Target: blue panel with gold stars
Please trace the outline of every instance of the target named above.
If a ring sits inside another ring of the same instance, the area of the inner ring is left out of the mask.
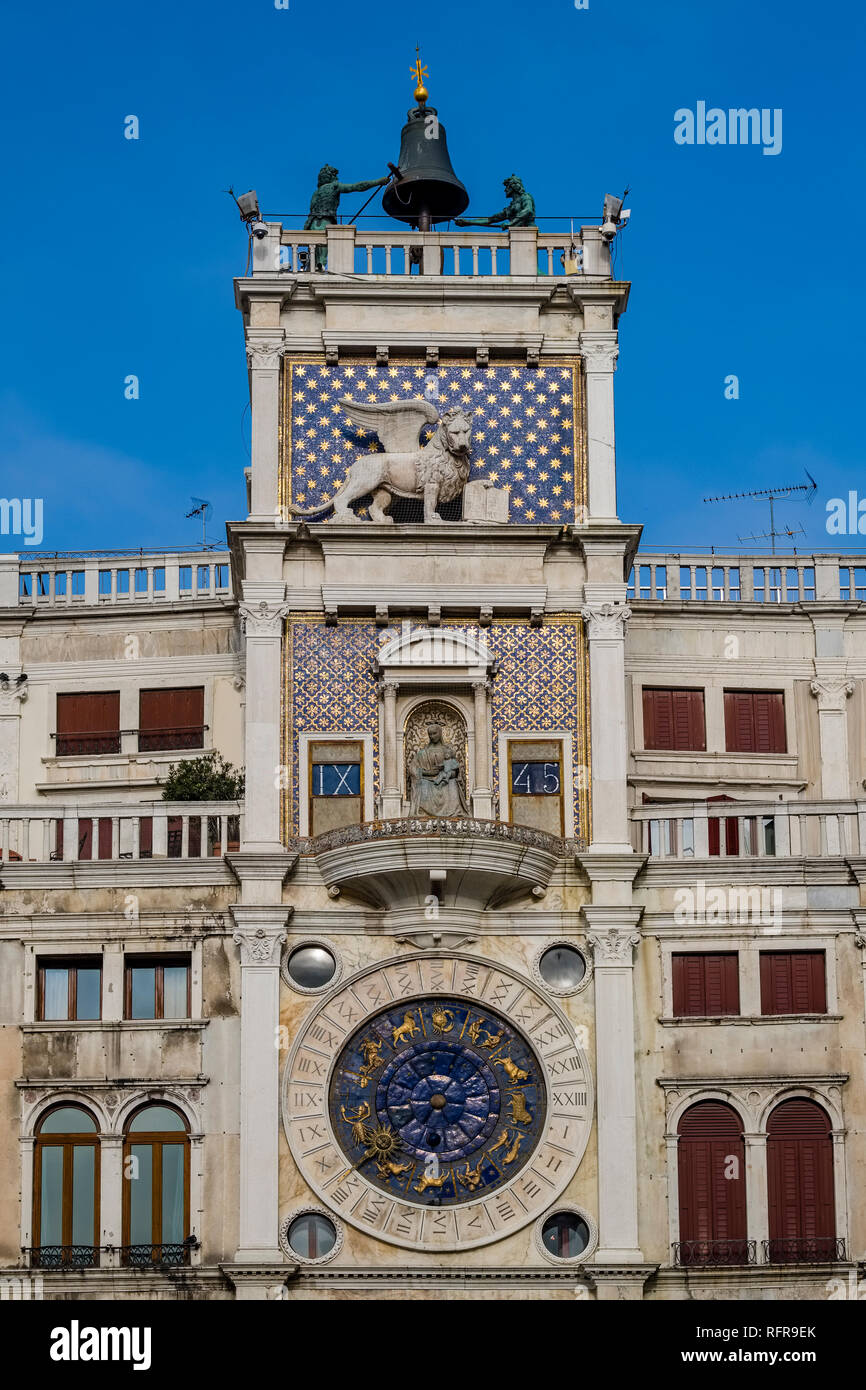
[[[436,368],[405,360],[379,366],[368,359],[345,361],[329,366],[319,359],[284,359],[281,447],[281,503],[307,509],[321,504],[323,515],[312,520],[328,520],[328,505],[360,451],[379,452],[382,446],[373,432],[349,423],[340,402],[343,397],[369,404],[424,398],[443,412],[459,404],[472,410],[472,451],[470,480],[487,480],[510,492],[510,524],[562,524],[575,522],[585,498],[585,472],[582,427],[582,381],[577,364],[558,359],[533,368],[512,363],[477,367],[474,360],[450,360]],[[412,501],[393,506],[391,514],[398,522],[422,521],[420,506],[416,517]],[[443,507],[443,519],[460,520],[460,499]],[[367,498],[354,505],[360,516],[367,516]],[[430,436],[432,429],[420,434],[422,445]]]
[[[404,1002],[370,1019],[348,1040],[337,1060],[330,1087],[329,1106],[332,1129],[349,1163],[380,1189],[408,1201],[453,1205],[493,1191],[512,1179],[532,1155],[544,1128],[546,1093],[540,1065],[527,1041],[499,1015],[456,998],[439,998]]]

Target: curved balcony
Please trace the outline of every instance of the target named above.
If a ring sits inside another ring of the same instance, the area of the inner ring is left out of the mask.
[[[529,827],[467,817],[448,820],[405,818],[368,822],[331,831],[299,844],[301,852],[313,856],[329,890],[345,890],[379,908],[416,906],[423,909],[433,893],[444,907],[493,908],[531,892],[542,897],[558,861],[566,854],[566,841]]]

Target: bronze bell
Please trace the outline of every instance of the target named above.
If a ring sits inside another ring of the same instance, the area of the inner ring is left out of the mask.
[[[423,103],[408,112],[407,122],[403,127],[398,165],[401,177],[399,182],[390,184],[383,195],[383,209],[390,216],[422,231],[429,230],[433,224],[455,218],[465,210],[469,202],[467,190],[454,173],[448,153],[445,128],[439,121],[435,107],[427,107]]]

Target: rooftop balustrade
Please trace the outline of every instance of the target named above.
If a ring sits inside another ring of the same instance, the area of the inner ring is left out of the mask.
[[[797,604],[819,601],[866,601],[866,557],[862,554],[827,553],[797,554],[789,556],[749,554],[667,554],[643,552],[638,554],[628,582],[628,601],[651,601]]]
[[[647,805],[631,809],[634,848],[655,858],[668,859],[837,857],[866,855],[866,802],[794,801],[765,803],[745,801],[710,804],[705,802]]]
[[[122,607],[214,599],[229,600],[234,597],[228,551],[220,550],[170,552],[133,550],[114,552],[59,552],[51,554],[11,554],[0,557],[0,607],[57,608],[117,606]]]

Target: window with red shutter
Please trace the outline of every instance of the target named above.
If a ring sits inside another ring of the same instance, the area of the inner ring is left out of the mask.
[[[706,748],[704,702],[704,691],[645,687],[643,691],[644,747],[649,750],[702,751]]]
[[[204,687],[184,688],[144,690],[140,691],[139,751],[155,751],[202,748],[204,744]]]
[[[56,752],[58,757],[97,754],[120,753],[119,691],[66,694],[58,694],[56,698],[57,727],[56,732]]]
[[[784,705],[784,693],[777,691],[729,691],[724,691],[724,703],[726,750],[732,752],[783,753],[787,751]]]
[[[677,1262],[684,1265],[715,1265],[744,1263],[748,1257],[746,1229],[745,1153],[741,1120],[732,1107],[718,1101],[700,1101],[686,1111],[679,1124],[678,1169],[680,1242],[677,1251]]]
[[[760,952],[761,1012],[765,1015],[778,1015],[826,1012],[826,980],[825,955],[824,951],[794,952]]]
[[[739,995],[738,958],[737,952],[723,953],[674,953],[672,957],[673,1013],[675,1017],[708,1017],[740,1014]]]
[[[816,1103],[804,1097],[781,1102],[769,1115],[767,1145],[769,1257],[773,1264],[833,1259],[837,1258],[835,1212],[832,1127],[829,1115]]]

